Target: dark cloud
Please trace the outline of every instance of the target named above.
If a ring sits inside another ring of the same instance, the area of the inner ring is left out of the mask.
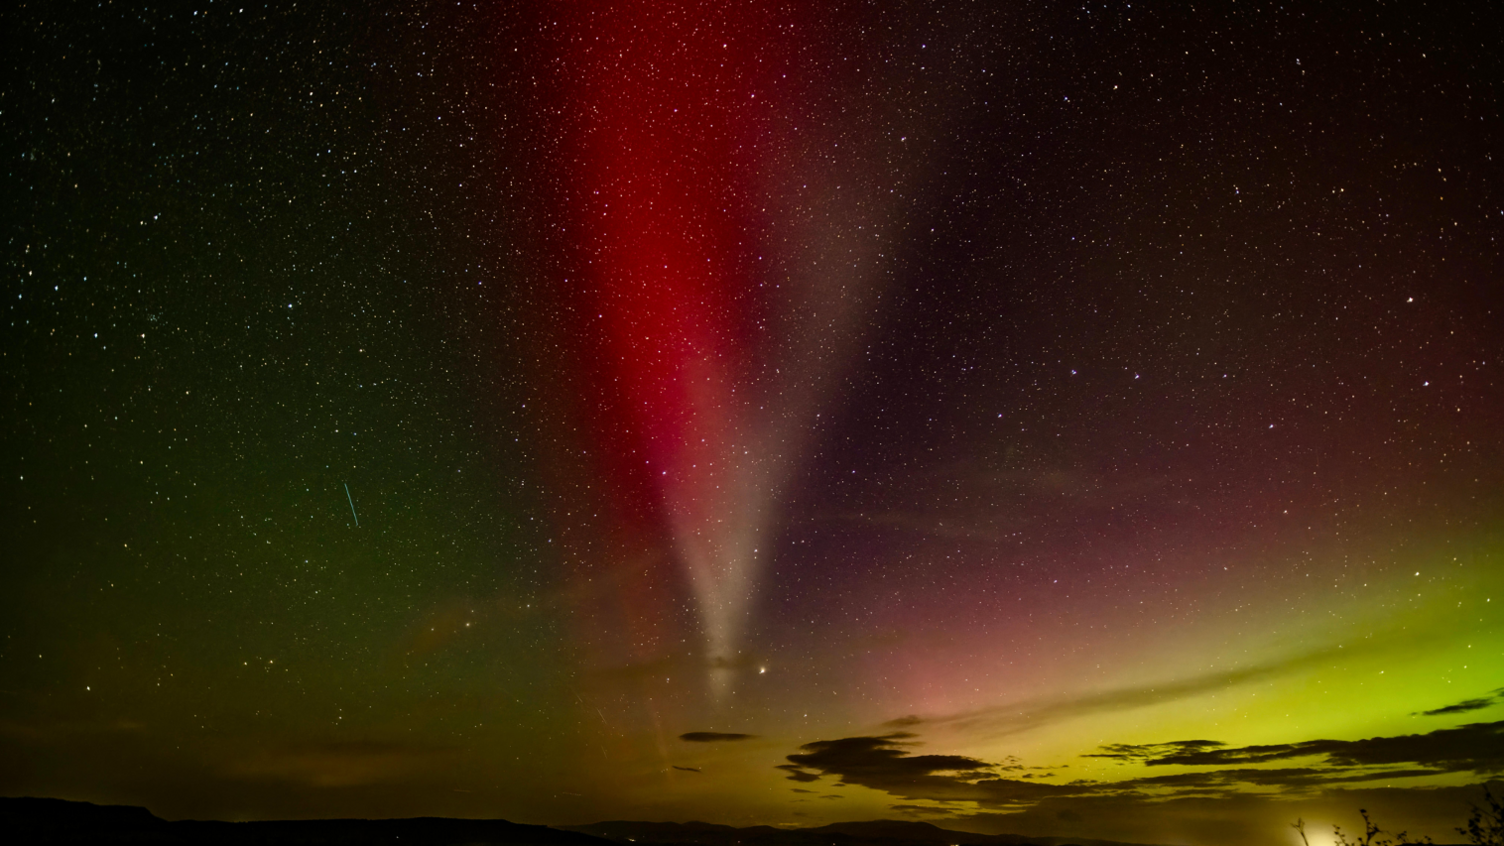
[[[1140,745],[1111,743],[1094,756],[1151,768],[1171,764],[1199,769],[1187,772],[1148,771],[1143,777],[1055,784],[1038,779],[1003,777],[1019,770],[1034,770],[1011,756],[995,763],[967,756],[915,754],[916,736],[905,731],[806,743],[781,766],[796,781],[813,781],[827,777],[885,792],[898,801],[890,809],[911,819],[932,815],[967,822],[966,830],[1059,835],[1064,824],[1072,837],[1105,836],[1117,830],[1132,831],[1146,842],[1163,842],[1153,828],[1168,816],[1205,829],[1194,832],[1204,841],[1250,846],[1287,833],[1269,821],[1319,813],[1328,817],[1360,807],[1394,807],[1401,818],[1434,825],[1436,818],[1427,818],[1401,803],[1427,805],[1434,797],[1460,795],[1455,787],[1395,788],[1383,783],[1472,770],[1484,774],[1504,769],[1504,723],[1484,723],[1420,734],[1349,741],[1324,740],[1241,747],[1204,739]],[[1258,835],[1227,837],[1227,818],[1236,817]],[[1300,758],[1299,766],[1267,765]],[[1465,818],[1465,803],[1459,803],[1456,818]],[[950,803],[950,809],[919,803]]]
[[[729,733],[702,731],[700,732],[689,732],[680,735],[678,739],[689,742],[703,743],[747,740],[754,739],[757,735],[738,733]]]
[[[909,741],[915,736],[902,731],[875,737],[854,737],[809,743],[801,746],[801,753],[787,756],[791,763],[810,769],[818,769],[825,773],[839,773],[844,781],[861,783],[848,773],[883,773],[901,777],[927,775],[939,772],[976,773],[990,769],[994,766],[978,759],[952,755],[910,755],[903,747],[915,745]]]
[[[946,801],[972,801],[992,806],[1013,806],[1030,803],[1049,796],[1081,794],[1095,789],[1093,785],[1078,784],[1064,786],[1000,778],[994,772],[1001,766],[970,757],[954,755],[913,755],[907,750],[914,735],[899,732],[886,735],[854,737],[804,744],[799,753],[786,756],[789,763],[777,767],[792,772],[791,779],[809,782],[826,775],[835,776],[842,782],[884,791],[901,798]],[[1018,766],[1011,762],[1005,768]]]
[[[972,799],[983,806],[1008,807],[1033,804],[1044,799],[1065,796],[1083,796],[1112,789],[1113,785],[1107,785],[1084,781],[1076,781],[1063,785],[1050,784],[1034,781],[996,778],[979,781],[971,784],[976,794]]]
[[[953,813],[951,809],[909,804],[897,804],[888,806],[890,810],[905,814],[916,815],[949,815]]]
[[[1236,747],[1212,740],[1186,740],[1145,745],[1111,744],[1092,756],[1152,767],[1172,765],[1207,769],[1102,782],[1050,783],[1030,772],[1014,778],[1003,775],[1028,768],[1011,756],[998,764],[962,755],[913,755],[914,735],[905,732],[817,741],[804,745],[781,766],[797,782],[811,782],[826,776],[887,793],[903,801],[974,802],[979,809],[1018,810],[1053,800],[1111,796],[1133,801],[1227,797],[1271,790],[1289,797],[1311,795],[1343,785],[1469,772],[1487,775],[1504,771],[1504,722],[1475,724],[1421,734],[1347,741],[1317,740],[1294,743]],[[1294,759],[1314,759],[1296,767],[1259,766]]]
[[[1353,741],[1317,740],[1286,744],[1260,745],[1231,748],[1212,741],[1188,741],[1140,746],[1122,744],[1105,747],[1102,756],[1141,761],[1145,765],[1220,766],[1258,764],[1297,758],[1318,757],[1333,766],[1346,767],[1415,764],[1440,772],[1473,771],[1486,774],[1504,771],[1504,722],[1472,724],[1415,735],[1371,738]]]
[[[1421,712],[1424,716],[1439,716],[1469,712],[1483,709],[1495,704],[1496,699],[1492,697],[1485,697],[1466,700],[1461,702],[1435,709]]]
[[[1436,771],[1429,769],[1369,769],[1304,767],[1263,769],[1249,768],[1183,773],[1134,779],[1103,784],[1104,790],[1131,790],[1143,788],[1171,788],[1179,793],[1228,790],[1243,785],[1280,788],[1284,792],[1298,792],[1338,784],[1436,775]]]
[[[703,772],[700,768],[675,765],[670,765],[676,770],[699,773]]]
[[[806,794],[811,794],[815,792],[815,791],[810,790],[802,788],[791,788],[791,792]]]
[[[1111,744],[1100,747],[1101,752],[1081,756],[1089,758],[1105,758],[1131,762],[1145,763],[1153,759],[1175,754],[1186,754],[1209,750],[1225,746],[1223,742],[1202,740],[1189,740],[1165,743],[1137,745],[1127,744]]]
[[[906,803],[928,802],[969,803],[979,812],[1023,813],[1036,809],[1072,813],[1091,820],[1088,809],[1160,806],[1167,802],[1236,801],[1253,795],[1303,802],[1352,788],[1375,791],[1374,783],[1466,772],[1489,774],[1504,771],[1504,722],[1474,724],[1421,734],[1346,741],[1326,740],[1239,747],[1204,739],[1140,745],[1111,743],[1092,756],[1149,767],[1170,765],[1199,768],[1189,772],[1148,771],[1143,777],[1095,782],[1050,783],[1030,772],[1007,778],[1020,770],[1034,770],[1012,757],[993,763],[968,756],[914,754],[915,735],[905,732],[824,740],[805,744],[781,766],[797,782],[811,782],[826,777],[884,792]],[[934,813],[937,809],[904,803],[893,808],[907,814]],[[1300,758],[1300,766],[1266,766]]]
[[[817,774],[806,772],[802,767],[792,764],[784,764],[774,767],[790,772],[788,779],[802,783],[806,783],[816,781],[821,777]]]

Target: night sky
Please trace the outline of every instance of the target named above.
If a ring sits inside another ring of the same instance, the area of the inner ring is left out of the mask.
[[[1383,825],[1447,839],[1504,764],[1504,58],[1504,8],[1488,4],[576,2],[239,5],[199,0],[155,5],[27,3],[3,13],[4,295],[0,591],[0,793],[144,805],[164,818],[495,817],[548,825],[626,819],[789,825],[899,817],[967,830],[1179,843],[1288,843],[1301,816],[1317,845],[1367,807]]]

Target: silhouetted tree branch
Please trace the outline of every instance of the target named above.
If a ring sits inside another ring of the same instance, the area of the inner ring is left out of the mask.
[[[1419,841],[1410,841],[1406,832],[1402,831],[1395,835],[1396,839],[1378,836],[1385,832],[1371,820],[1366,809],[1359,809],[1364,822],[1365,833],[1361,840],[1349,840],[1338,825],[1334,825],[1335,846],[1421,846],[1434,843],[1429,837]],[[1303,818],[1298,820],[1292,825],[1299,833],[1304,843],[1310,845],[1305,833]]]
[[[1472,811],[1466,827],[1455,829],[1461,834],[1466,835],[1473,846],[1504,846],[1504,802],[1493,796],[1489,788],[1485,786],[1484,791],[1486,809],[1470,804]]]

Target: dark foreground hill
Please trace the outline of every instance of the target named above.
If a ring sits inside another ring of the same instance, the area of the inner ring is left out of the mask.
[[[583,833],[505,821],[429,818],[382,820],[326,820],[235,822],[161,820],[144,808],[128,806],[102,806],[84,802],[31,798],[0,798],[0,839],[7,843],[116,846],[195,846],[211,844],[218,846],[615,846],[611,842]]]
[[[371,820],[357,819],[237,822],[161,820],[142,807],[101,805],[45,798],[0,798],[0,843],[109,846],[425,846],[715,846],[1147,846],[1094,839],[977,834],[944,829],[929,823],[885,820],[839,823],[819,827],[790,829],[769,826],[737,827],[699,822],[682,823],[617,821],[565,827],[517,824],[504,820],[425,818]]]
[[[925,822],[878,820],[866,822],[838,823],[815,828],[787,829],[764,826],[742,828],[698,822],[682,823],[660,823],[620,821],[565,827],[569,830],[593,835],[611,840],[618,844],[632,843],[636,846],[652,846],[656,844],[677,844],[701,846],[1137,846],[1120,842],[1056,837],[1027,837],[1019,835],[987,835],[949,830]]]
[[[555,828],[496,820],[425,818],[378,820],[357,819],[238,822],[161,820],[142,807],[96,805],[91,803],[39,798],[0,798],[0,836],[7,842],[33,844],[120,846],[387,846],[675,846],[1135,846],[1107,841],[1010,835],[984,835],[943,829],[929,823],[885,820],[834,824],[815,828],[786,829],[767,826],[742,828],[704,823],[604,822],[589,825]]]

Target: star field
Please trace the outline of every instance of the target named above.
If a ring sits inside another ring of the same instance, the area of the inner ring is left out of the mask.
[[[0,105],[5,144],[3,564],[0,568],[0,793],[143,804],[167,819],[457,815],[562,825],[622,818],[789,825],[904,817],[967,830],[1167,843],[1284,842],[1297,815],[1323,830],[1366,806],[1413,833],[1446,837],[1500,767],[1504,501],[1500,20],[1496,11],[1399,4],[1273,5],[751,3],[248,5],[205,0],[147,7],[26,5],[11,13]]]

